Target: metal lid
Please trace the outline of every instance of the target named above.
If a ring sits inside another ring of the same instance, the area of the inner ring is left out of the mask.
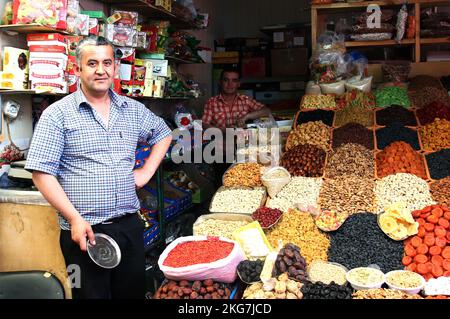
[[[121,258],[121,252],[119,247],[116,241],[109,236],[105,234],[101,233],[95,233],[95,240],[96,244],[92,245],[88,240],[87,245],[87,251],[90,257],[95,263],[101,267],[106,268],[113,268],[117,266],[120,262]]]

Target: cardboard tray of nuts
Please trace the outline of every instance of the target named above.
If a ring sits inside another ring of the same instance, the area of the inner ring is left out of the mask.
[[[250,215],[227,213],[210,213],[212,214],[207,214],[199,216],[193,225],[193,234],[194,236],[201,235],[206,235],[204,234],[200,234],[198,231],[199,226],[203,223],[208,220],[214,220],[218,222],[218,226],[219,226],[221,221],[231,221],[242,222],[247,224],[253,222],[253,220]],[[232,239],[234,238],[229,238]]]
[[[221,186],[213,196],[209,209],[213,213],[230,213],[251,215],[256,209],[264,205],[267,199],[266,189],[263,187],[254,188],[246,187],[229,187]]]

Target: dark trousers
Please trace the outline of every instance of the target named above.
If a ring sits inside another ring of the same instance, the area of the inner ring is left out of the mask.
[[[60,243],[67,267],[71,265],[78,265],[80,269],[81,280],[80,281],[80,288],[72,288],[73,299],[143,299],[145,296],[145,259],[143,235],[144,225],[137,213],[133,213],[108,221],[113,223],[107,224],[100,224],[92,226],[94,233],[103,233],[108,235],[114,239],[119,245],[121,252],[121,260],[118,266],[112,269],[103,268],[94,263],[90,258],[87,252],[82,252],[77,244],[71,240],[71,231],[61,230]],[[69,277],[74,275],[74,273],[69,273]]]

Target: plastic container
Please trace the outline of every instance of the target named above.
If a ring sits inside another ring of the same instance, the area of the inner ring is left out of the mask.
[[[403,270],[393,270],[395,271],[388,272],[385,276],[386,280],[386,284],[390,287],[389,288],[402,291],[408,294],[416,294],[420,292],[424,287],[426,282],[424,278],[420,275],[414,272]],[[415,277],[420,283],[418,286],[414,287],[406,288],[408,287],[401,287],[392,283],[392,279],[391,277],[396,274],[407,275]]]
[[[380,270],[376,268],[370,267],[359,267],[351,270],[347,272],[346,276],[346,280],[351,284],[354,289],[359,290],[372,289],[381,288],[381,287],[385,281],[385,277],[384,273]],[[363,281],[356,279],[357,273],[360,273],[365,280]]]

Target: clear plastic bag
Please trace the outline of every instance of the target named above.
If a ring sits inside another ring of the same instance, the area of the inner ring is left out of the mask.
[[[326,32],[319,37],[318,42],[318,48],[314,53],[310,61],[310,66],[312,78],[316,83],[329,83],[337,81],[339,77],[343,75],[347,72],[349,59],[345,57],[345,39],[344,35],[339,35],[333,32]]]
[[[289,183],[291,179],[291,175],[285,168],[281,167],[274,167],[265,172],[261,178],[263,184],[267,189],[267,191],[270,197],[273,198],[281,191],[283,187]],[[276,173],[279,172],[281,173],[277,176],[273,176],[278,174]]]
[[[370,92],[371,90],[373,77],[372,76],[362,79],[358,76],[348,80],[345,84],[346,89],[347,91],[358,90],[365,92]]]
[[[345,81],[337,81],[339,82],[329,83],[322,83],[320,84],[321,92],[324,94],[337,94],[339,95],[344,93],[345,91]]]
[[[401,41],[403,38],[405,33],[406,27],[406,23],[408,15],[408,12],[406,4],[404,4],[401,8],[398,14],[396,27],[397,31],[395,39],[397,41]]]
[[[188,266],[175,268],[163,265],[165,260],[173,249],[179,244],[184,242],[199,241],[207,240],[208,236],[189,236],[185,237],[181,237],[169,244],[160,256],[158,260],[158,265],[166,278],[174,280],[186,280],[190,281],[211,279],[219,282],[230,283],[236,281],[236,270],[237,266],[245,257],[243,250],[237,242],[224,238],[219,238],[221,241],[233,243],[234,245],[233,249],[227,257],[210,263],[196,264]]]

